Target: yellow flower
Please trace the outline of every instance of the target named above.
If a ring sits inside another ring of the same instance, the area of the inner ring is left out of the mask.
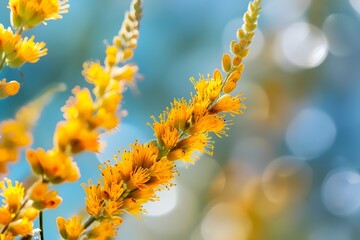
[[[222,78],[221,73],[219,70],[215,70],[212,78],[205,79],[203,75],[201,78],[197,83],[193,78],[190,79],[192,82],[194,86],[197,93],[197,97],[201,100],[204,101],[208,100],[210,104],[211,103],[216,100],[219,96],[221,92],[222,88]]]
[[[20,83],[14,80],[7,83],[5,78],[1,80],[0,81],[0,99],[3,98],[7,98],[5,97],[16,95],[19,91],[20,87]],[[0,55],[1,57],[1,52]],[[0,41],[1,43],[1,39]]]
[[[189,128],[189,133],[193,135],[194,134],[202,133],[207,132],[213,132],[219,137],[221,137],[221,135],[227,136],[225,131],[229,128],[225,127],[228,125],[224,119],[222,118],[225,116],[220,116],[213,114],[206,114],[204,115],[198,115],[194,117],[194,121],[193,125]]]
[[[113,218],[109,219],[105,219],[99,222],[99,224],[94,227],[89,231],[86,234],[88,239],[97,240],[106,240],[117,236],[117,232],[116,231],[118,227],[122,224],[122,218]]]
[[[12,25],[16,28],[22,27],[26,29],[30,29],[37,25],[46,20],[62,18],[61,14],[68,13],[69,4],[67,4],[67,0],[60,1],[56,0],[9,0],[9,7],[11,11],[11,15]]]
[[[16,213],[20,208],[24,195],[24,190],[25,190],[21,182],[20,184],[17,180],[14,186],[11,180],[7,178],[6,178],[1,182],[0,187],[2,191],[1,196],[5,197],[4,198],[3,202],[8,206],[9,212],[14,213]]]
[[[74,97],[70,97],[67,101],[66,105],[61,109],[64,113],[64,118],[68,120],[76,119],[80,119],[86,122],[90,120],[94,112],[94,104],[90,91],[86,88],[80,89],[79,87],[75,87],[72,91],[74,95]]]
[[[82,224],[81,225],[82,219],[82,217],[80,216],[74,216],[70,219],[66,220],[64,218],[60,217],[57,218],[57,223],[59,231],[61,235],[64,239],[73,240],[78,240],[84,230]]]
[[[151,179],[147,183],[148,187],[156,187],[159,185],[166,185],[170,184],[171,186],[170,182],[174,177],[176,171],[174,171],[174,163],[166,159],[162,159],[157,161],[149,168]]]
[[[183,161],[193,163],[196,158],[193,154],[196,150],[197,151],[201,153],[204,152],[210,155],[212,155],[213,146],[213,142],[210,141],[210,137],[209,137],[206,132],[201,134],[191,135],[187,137],[180,141],[179,142],[176,147],[167,154],[167,158],[172,161],[181,159]]]
[[[31,221],[35,220],[38,216],[40,211],[38,209],[31,207],[29,207],[25,209],[19,216],[19,218],[25,218]]]
[[[110,200],[112,199],[108,200],[104,208],[103,216],[108,217],[116,216],[122,214],[123,212],[122,205],[123,207],[123,201],[115,200]]]
[[[25,236],[31,234],[33,227],[33,223],[26,218],[22,218],[14,222],[10,225],[10,229],[9,230],[12,234],[16,236],[18,235]]]
[[[61,122],[58,124],[54,138],[54,145],[56,146],[63,152],[75,154],[84,151],[99,152],[100,148],[100,145],[98,140],[99,134],[98,132],[87,129],[84,125],[80,120],[70,120],[72,121]]]
[[[135,65],[125,64],[127,65],[125,65],[121,67],[115,67],[112,71],[112,75],[111,73],[112,78],[118,81],[120,81],[125,80],[125,81],[130,83],[134,81],[136,73],[137,73],[138,69],[139,68]]]
[[[97,218],[102,214],[102,211],[105,204],[103,198],[103,193],[100,187],[100,185],[92,185],[90,181],[89,180],[88,186],[82,185],[87,196],[85,200],[86,205],[86,209],[89,214],[94,217]]]
[[[175,100],[173,101],[175,102],[171,103],[171,107],[170,110],[165,111],[163,118],[165,119],[165,114],[167,114],[167,120],[169,123],[169,125],[183,131],[189,126],[189,120],[192,114],[192,110],[189,103],[183,99],[179,99],[181,100]]]
[[[10,232],[6,232],[8,233],[0,234],[0,240],[14,240],[15,238]]]
[[[160,122],[157,122],[154,117],[154,122],[153,127],[154,131],[154,134],[157,138],[160,145],[166,147],[164,148],[169,149],[173,147],[177,144],[179,138],[179,134],[178,129],[173,126],[170,125],[172,125],[170,121],[164,121],[163,117],[164,116],[160,115]]]
[[[1,57],[4,52],[6,55],[14,51],[17,44],[21,39],[20,35],[18,34],[14,34],[9,26],[6,30],[2,24],[0,24],[0,55]]]
[[[31,190],[30,191],[30,199],[34,200],[33,206],[40,210],[47,208],[50,209],[56,208],[62,201],[62,198],[58,196],[57,192],[53,190],[48,190],[48,183],[47,183],[40,181],[33,185],[33,186]]]
[[[7,61],[10,67],[19,67],[25,63],[26,62],[34,63],[38,61],[40,57],[45,56],[47,53],[47,48],[45,48],[45,43],[43,42],[34,42],[34,37],[33,35],[30,39],[26,37],[21,41],[18,42],[16,46],[14,51],[10,53],[7,57]]]
[[[80,177],[80,173],[76,163],[72,161],[71,157],[67,156],[63,153],[56,150],[51,150],[46,152],[42,149],[33,150],[31,149],[27,151],[26,156],[32,168],[35,173],[43,175],[47,180],[53,183],[60,183],[65,181],[72,182],[77,181]]]
[[[12,219],[12,214],[9,210],[9,209],[4,206],[3,205],[0,209],[0,224],[2,225],[6,225],[10,223]]]
[[[245,98],[240,97],[240,95],[234,97],[230,95],[223,95],[214,105],[210,107],[209,112],[211,114],[216,114],[222,112],[226,112],[232,114],[230,115],[238,114],[242,114],[241,108],[242,109],[246,109],[246,106],[243,105],[242,102]]]
[[[92,84],[102,89],[103,89],[109,84],[110,80],[110,76],[100,64],[101,63],[95,62],[85,62],[83,65],[83,69],[82,73],[86,80],[87,81]]]
[[[28,145],[32,142],[32,138],[31,136],[21,122],[13,120],[8,120],[1,123],[0,126],[1,137],[0,141],[1,141],[3,146],[12,147],[23,147]]]

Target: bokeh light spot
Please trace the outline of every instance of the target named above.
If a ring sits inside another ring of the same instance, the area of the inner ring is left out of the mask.
[[[324,182],[322,188],[322,196],[323,202],[328,211],[337,216],[347,216],[352,215],[357,212],[360,206],[360,175],[356,171],[348,169],[349,170],[336,170],[329,173]]]
[[[353,53],[359,49],[358,39],[360,39],[360,31],[357,26],[358,25],[355,20],[343,14],[330,14],[326,19],[323,26],[323,30],[328,40],[329,46],[329,51],[336,56],[342,57],[343,56],[347,56]]]
[[[292,121],[289,126],[286,133],[286,142],[289,148],[295,156],[301,157],[306,159],[310,159],[318,157],[322,154],[332,146],[335,140],[337,130],[335,125],[332,119],[328,114],[321,110],[315,109],[305,109],[300,112]]]
[[[313,68],[319,66],[323,62],[327,55],[328,51],[328,46],[326,38],[320,29],[308,23],[304,22],[298,22],[293,24],[282,32],[280,36],[280,45],[282,53],[287,60],[292,64],[297,67],[302,68]]]
[[[243,213],[240,210],[237,205],[224,203],[219,203],[211,208],[207,213],[203,220],[201,224],[201,234],[205,240],[216,240],[220,239],[225,240],[246,240],[252,227],[252,224],[248,217]]]
[[[349,1],[351,5],[354,9],[356,11],[357,11],[358,14],[360,14],[360,0],[349,0]]]
[[[153,216],[158,216],[163,215],[169,212],[174,209],[177,203],[177,187],[173,187],[169,189],[165,189],[161,191],[157,194],[160,199],[159,201],[153,202],[149,202],[145,204],[144,203],[144,207],[147,211],[146,215]]]
[[[271,202],[282,204],[292,203],[293,202],[302,199],[308,192],[310,188],[312,176],[312,171],[310,167],[301,159],[291,156],[285,156],[276,159],[271,162],[266,168],[263,174],[262,181],[263,189],[266,196]]]

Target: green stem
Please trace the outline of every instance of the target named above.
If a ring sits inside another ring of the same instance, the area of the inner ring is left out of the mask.
[[[84,230],[88,228],[95,220],[96,222],[96,218],[95,218],[91,216],[85,223],[83,227]]]
[[[1,71],[4,66],[6,60],[6,56],[4,53],[0,61],[0,69]]]
[[[43,223],[43,211],[40,211],[39,216],[39,220],[40,232],[40,236],[41,240],[44,240],[44,234],[43,230],[44,232]]]

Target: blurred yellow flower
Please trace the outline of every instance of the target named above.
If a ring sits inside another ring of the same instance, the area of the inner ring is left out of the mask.
[[[84,123],[79,120],[72,120],[68,121],[63,121],[58,124],[56,133],[54,136],[54,145],[58,147],[62,152],[75,154],[84,151],[99,152],[100,148],[100,145],[98,140],[99,134],[97,131],[93,131],[84,127]]]
[[[25,218],[23,218],[16,221],[11,224],[9,230],[12,234],[16,236],[17,235],[25,236],[31,234],[31,233],[33,229],[33,222],[29,221],[29,219]]]
[[[10,232],[6,232],[8,233],[0,234],[0,240],[13,240],[14,238],[14,237]]]
[[[76,163],[72,161],[71,157],[67,156],[63,153],[56,150],[50,150],[46,152],[42,149],[33,150],[31,149],[27,151],[27,158],[34,172],[45,177],[49,181],[53,183],[60,183],[66,181],[72,182],[78,180],[80,173]]]
[[[12,214],[6,206],[2,206],[0,209],[0,224],[3,225],[7,225],[11,222],[12,218]]]
[[[5,97],[16,95],[19,91],[20,87],[20,83],[16,81],[13,81],[7,82],[5,78],[1,80],[0,81],[0,99],[3,98],[7,98]]]
[[[61,0],[63,1],[55,0],[9,0],[9,7],[11,11],[11,21],[12,25],[16,28],[20,28],[29,29],[34,27],[42,22],[46,20],[62,18],[61,14],[68,13],[69,4],[67,4],[68,0]]]
[[[55,190],[48,190],[49,184],[41,181],[40,181],[36,183],[35,184],[30,191],[30,199],[34,201],[33,206],[40,210],[47,209],[45,208],[52,209],[58,207],[61,202],[62,202],[62,199]]]
[[[105,70],[101,64],[97,62],[85,62],[83,65],[83,69],[82,73],[86,80],[87,81],[92,84],[100,88],[100,89],[104,89],[109,83],[110,79],[110,77],[109,73],[105,71]]]

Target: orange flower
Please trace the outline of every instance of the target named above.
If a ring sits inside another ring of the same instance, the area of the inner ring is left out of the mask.
[[[58,196],[57,192],[53,190],[48,190],[48,183],[47,183],[40,181],[34,185],[30,191],[31,191],[30,198],[34,201],[33,206],[40,210],[47,208],[51,209],[55,208],[62,202],[62,198]]]
[[[70,219],[66,220],[64,218],[60,217],[57,218],[57,223],[59,231],[61,235],[64,239],[73,240],[78,240],[84,230],[82,224],[81,225],[82,219],[82,217],[80,216],[74,216]]]
[[[20,83],[16,81],[14,81],[6,82],[6,80],[5,78],[0,81],[0,99],[3,98],[7,98],[5,97],[16,95],[19,91],[20,87]],[[1,51],[0,54],[1,56]]]
[[[26,218],[22,218],[14,222],[10,225],[10,227],[9,231],[15,236],[19,235],[24,236],[31,234],[31,233],[33,229],[33,223]]]
[[[76,163],[72,161],[71,157],[66,156],[65,154],[56,150],[51,150],[46,152],[42,149],[33,150],[31,149],[27,151],[27,158],[32,168],[35,173],[43,175],[47,180],[53,183],[60,183],[66,181],[72,182],[78,180],[80,173]]]
[[[98,139],[99,135],[98,132],[87,129],[80,120],[70,120],[72,121],[60,122],[57,127],[56,133],[54,136],[54,145],[56,146],[63,152],[75,154],[84,151],[99,152],[100,146]]]
[[[88,239],[97,240],[106,240],[117,236],[117,232],[116,231],[118,227],[122,224],[122,218],[113,218],[109,219],[106,219],[102,221],[101,222],[86,233]]]

